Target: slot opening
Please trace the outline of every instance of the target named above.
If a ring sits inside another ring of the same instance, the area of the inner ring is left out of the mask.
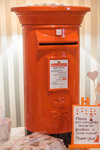
[[[77,42],[72,42],[74,43],[39,43],[39,46],[45,46],[58,45],[77,45]]]

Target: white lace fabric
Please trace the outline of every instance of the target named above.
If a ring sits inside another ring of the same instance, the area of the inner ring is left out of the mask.
[[[4,109],[0,106],[0,110],[2,114],[2,118],[0,118],[0,141],[9,139],[11,131],[11,119],[9,118],[5,118],[5,113]]]

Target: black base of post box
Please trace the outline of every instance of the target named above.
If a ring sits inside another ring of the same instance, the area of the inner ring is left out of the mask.
[[[68,145],[72,144],[71,143],[71,133],[73,132],[67,132],[69,133],[56,134],[48,134],[51,136],[58,138],[63,139],[64,143],[68,149]],[[29,135],[33,133],[32,132],[28,130],[25,129],[25,135]]]

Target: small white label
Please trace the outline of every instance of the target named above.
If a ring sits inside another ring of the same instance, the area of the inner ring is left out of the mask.
[[[56,29],[56,35],[62,35],[62,29]]]
[[[66,59],[64,60],[50,60],[50,89],[59,89],[68,88],[68,60]]]

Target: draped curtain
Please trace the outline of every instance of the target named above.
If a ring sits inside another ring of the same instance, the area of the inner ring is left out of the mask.
[[[18,20],[18,18],[15,14],[11,12],[11,7],[31,4],[38,3],[63,3],[81,6],[86,6],[91,8],[91,12],[86,14],[84,20],[80,29],[80,98],[83,97],[85,98],[88,97],[90,98],[90,104],[94,104],[95,98],[94,86],[92,80],[90,80],[87,76],[87,72],[97,70],[99,74],[97,79],[95,83],[100,82],[100,0],[41,0],[0,0],[0,106],[1,106],[5,109],[6,117],[10,117],[12,121],[12,127],[24,126],[24,103],[23,70],[23,56],[22,35],[22,31],[21,26]],[[98,98],[99,100],[99,95]]]

